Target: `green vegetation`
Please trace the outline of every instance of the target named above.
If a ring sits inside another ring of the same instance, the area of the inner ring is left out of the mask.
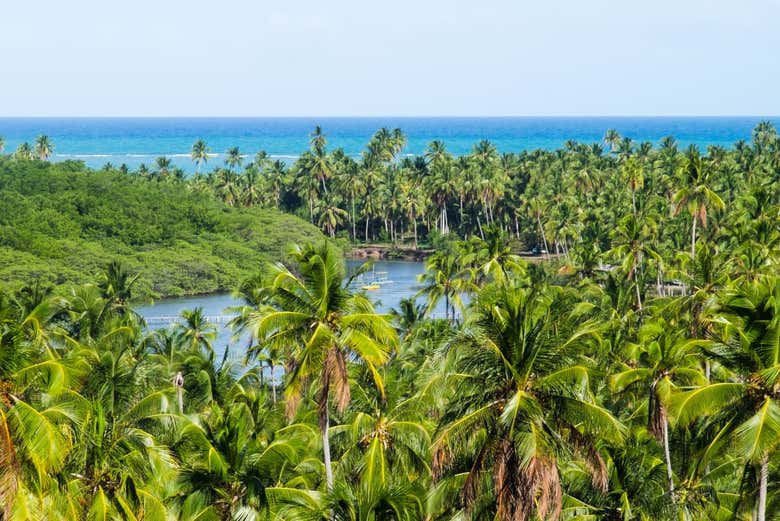
[[[149,333],[128,305],[137,283],[133,270],[112,262],[94,281],[57,296],[35,282],[0,299],[0,519],[395,520],[399,521],[666,520],[768,521],[780,517],[780,139],[772,126],[761,124],[748,145],[680,152],[670,139],[656,149],[607,134],[612,153],[571,142],[564,150],[517,155],[503,192],[490,183],[460,200],[456,187],[431,201],[416,223],[438,245],[420,281],[425,304],[407,300],[391,315],[377,315],[366,295],[351,289],[339,251],[328,241],[291,247],[284,263],[268,264],[240,284],[235,330],[251,336],[244,363],[214,359],[215,327],[206,323],[201,310],[186,311],[174,328]],[[215,191],[205,176],[186,181],[156,172],[144,181],[122,176],[129,183]],[[337,194],[324,152],[311,163],[311,194]],[[243,158],[236,152],[230,165],[215,175],[235,180],[230,202],[247,205],[246,172],[235,174]],[[426,182],[451,175],[445,154],[425,159]],[[517,254],[524,243],[556,251],[546,262],[532,263]],[[388,214],[375,205],[367,222],[369,231]],[[311,158],[325,148],[322,132],[314,132]],[[294,211],[316,209],[321,200],[312,196]],[[388,159],[380,176],[401,167]],[[435,303],[445,303],[445,318],[434,315]],[[295,202],[283,189],[279,199]]]
[[[493,229],[487,238],[452,243],[429,260],[424,292],[431,303],[454,293],[471,299],[450,298],[448,319],[435,318],[408,299],[393,316],[376,314],[365,294],[351,291],[340,252],[330,243],[292,247],[287,264],[273,263],[241,286],[244,302],[232,325],[252,338],[243,364],[214,359],[215,327],[205,322],[201,310],[185,311],[175,327],[149,333],[128,305],[136,278],[115,262],[95,281],[56,298],[38,284],[0,298],[0,475],[4,519],[123,519],[296,520],[300,519],[479,520],[768,520],[780,516],[777,487],[780,468],[780,282],[772,262],[748,278],[718,268],[717,284],[693,284],[693,290],[681,296],[648,296],[640,307],[633,294],[634,279],[619,268],[586,276],[576,266],[532,265],[512,252],[512,239]],[[699,243],[697,260],[712,259],[712,250]]]
[[[232,290],[238,281],[256,271],[264,262],[280,258],[287,244],[302,237],[314,239],[320,235],[315,228],[294,217],[271,210],[230,208],[206,195],[195,192],[183,183],[150,183],[134,175],[114,170],[90,171],[77,162],[51,164],[45,161],[0,157],[0,279],[5,286],[17,287],[38,277],[45,283],[63,284],[69,282],[82,283],[92,279],[110,260],[120,260],[128,269],[142,274],[135,295],[142,298]],[[41,152],[52,149],[47,139],[38,139]]]

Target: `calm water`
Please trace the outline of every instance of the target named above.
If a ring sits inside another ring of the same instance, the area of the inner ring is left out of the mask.
[[[12,151],[23,141],[33,142],[39,134],[47,134],[55,145],[55,160],[78,159],[95,168],[110,162],[117,166],[123,163],[134,169],[142,163],[151,165],[156,157],[166,155],[178,166],[188,171],[194,170],[189,154],[192,143],[198,139],[204,139],[214,154],[207,167],[223,163],[225,150],[237,145],[243,153],[252,155],[262,149],[273,157],[291,160],[308,147],[309,135],[315,125],[321,125],[332,149],[340,147],[353,156],[359,155],[372,134],[380,127],[400,128],[409,136],[405,154],[420,154],[433,139],[443,140],[453,154],[467,153],[475,143],[483,139],[491,140],[501,152],[559,148],[569,139],[588,143],[601,141],[610,127],[635,140],[656,143],[665,136],[674,135],[682,147],[690,144],[731,146],[737,139],[749,140],[752,128],[764,118],[780,127],[780,117],[620,117],[430,118],[378,118],[0,118],[0,136],[6,137],[6,151]]]
[[[416,277],[424,271],[423,263],[417,262],[390,261],[379,261],[374,264],[377,279],[382,276],[393,282],[381,286],[379,290],[367,292],[374,301],[379,312],[385,313],[399,306],[401,300],[415,295],[420,288]],[[202,307],[206,316],[217,316],[229,314],[228,307],[242,305],[239,300],[235,299],[229,294],[175,298],[160,300],[152,305],[135,308],[145,318],[165,316],[177,316],[184,310]],[[226,345],[231,344],[231,355],[237,358],[242,358],[245,352],[243,346],[247,345],[247,339],[235,339],[228,328],[221,326],[215,348],[220,358],[224,351]],[[353,268],[361,264],[356,261],[348,261],[348,267]],[[439,305],[435,312],[444,314],[443,305]],[[362,283],[356,282],[355,287],[359,289]],[[366,278],[371,279],[373,275],[369,273]]]

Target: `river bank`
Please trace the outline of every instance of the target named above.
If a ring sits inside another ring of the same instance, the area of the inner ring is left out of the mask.
[[[383,244],[363,244],[353,246],[351,250],[346,253],[347,258],[358,260],[398,260],[420,262],[424,260],[436,250],[429,248],[416,248]]]

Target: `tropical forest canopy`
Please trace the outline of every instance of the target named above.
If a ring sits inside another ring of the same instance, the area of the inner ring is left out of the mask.
[[[780,518],[780,229],[780,141],[772,126],[761,124],[751,140],[728,149],[678,150],[671,138],[657,147],[637,145],[610,132],[606,146],[571,144],[559,151],[500,156],[484,142],[468,158],[450,158],[445,152],[399,161],[389,151],[380,159],[355,161],[325,150],[316,132],[309,152],[277,178],[264,171],[264,155],[240,171],[237,163],[188,179],[160,171],[112,173],[135,183],[176,187],[178,192],[211,193],[226,206],[274,206],[309,218],[333,234],[363,235],[409,245],[417,237],[436,244],[420,282],[421,305],[407,299],[392,315],[378,315],[366,294],[350,286],[340,249],[331,242],[301,241],[288,249],[283,262],[264,264],[235,286],[241,304],[231,327],[250,338],[243,362],[214,358],[215,329],[198,309],[185,311],[175,327],[150,333],[129,305],[139,279],[120,262],[109,263],[93,280],[57,293],[35,281],[0,298],[0,506],[6,519],[119,519],[558,520],[768,520]],[[335,157],[376,178],[373,191],[339,185]],[[416,187],[405,190],[420,206],[383,194],[393,179]],[[264,196],[252,203],[246,194],[250,176],[256,175]],[[532,264],[517,252],[530,246],[548,251]],[[319,220],[329,204],[344,221]],[[431,314],[439,301],[448,309],[444,319]]]
[[[129,269],[142,274],[135,296],[142,298],[232,290],[238,281],[254,273],[262,263],[280,258],[286,245],[302,238],[315,239],[320,236],[316,228],[292,216],[261,208],[231,208],[207,195],[190,190],[183,184],[155,183],[114,170],[91,171],[78,162],[49,163],[37,160],[20,160],[0,156],[0,280],[4,286],[18,287],[34,279],[53,284],[90,281],[110,260],[119,260]]]

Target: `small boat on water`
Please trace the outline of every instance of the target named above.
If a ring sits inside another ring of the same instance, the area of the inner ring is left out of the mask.
[[[369,280],[364,281],[362,273],[358,278],[358,282],[362,283],[361,288],[367,291],[375,291],[381,289],[382,285],[394,283],[390,280],[387,277],[388,272],[384,271],[378,271],[372,270],[371,275]]]
[[[378,271],[374,273],[374,280],[371,282],[374,284],[383,285],[395,283],[393,281],[388,279],[387,276],[388,272],[384,271]]]

